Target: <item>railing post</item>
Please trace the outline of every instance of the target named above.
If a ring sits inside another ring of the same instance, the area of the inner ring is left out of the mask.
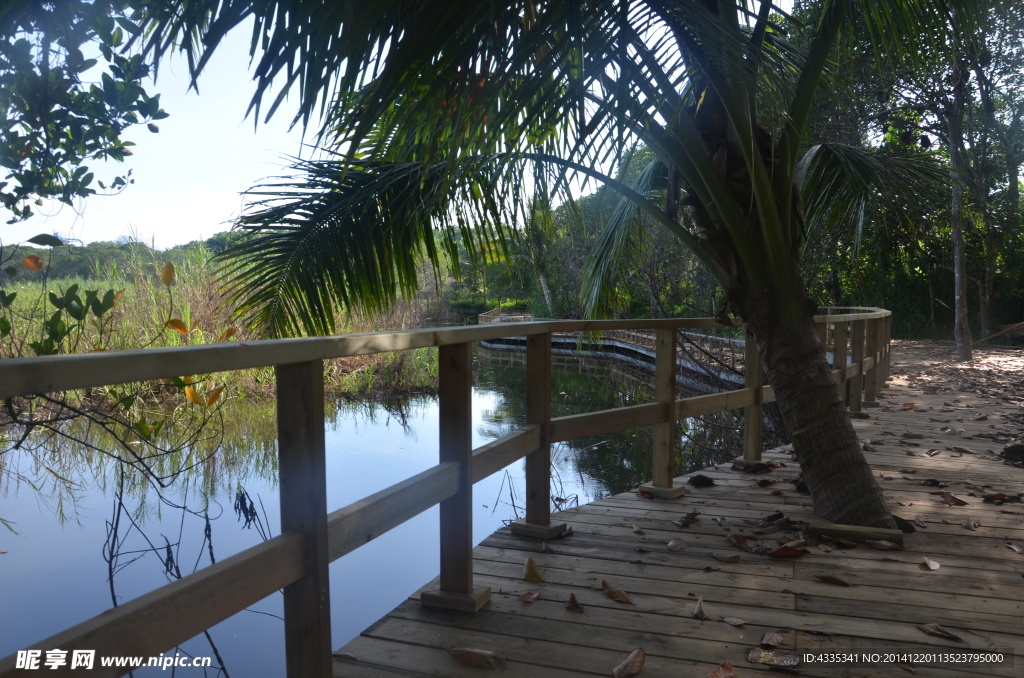
[[[301,532],[304,542],[305,576],[284,589],[284,621],[287,676],[291,678],[329,678],[332,673],[327,538],[323,364],[320,360],[276,366],[278,441],[281,516],[281,532]]]
[[[472,372],[471,344],[469,342],[439,346],[439,463],[454,462],[459,465],[459,492],[440,503],[440,590],[422,592],[421,604],[430,607],[476,612],[490,600],[490,588],[473,588],[472,531],[472,420],[471,416]]]
[[[817,333],[824,352],[827,353],[828,347],[827,339],[828,327],[828,315],[822,318],[820,322],[817,319],[815,320]]]
[[[848,354],[847,349],[847,337],[849,325],[848,321],[834,323],[833,346],[833,371],[838,370],[838,374],[836,376],[839,392],[845,402],[848,402],[846,391],[847,380],[846,376],[847,358]]]
[[[891,311],[883,320],[883,327],[881,339],[884,353],[884,358],[881,365],[879,379],[880,388],[888,388],[888,380],[890,375],[891,361],[892,319]]]
[[[858,367],[850,382],[850,399],[849,410],[855,412],[860,412],[862,407],[864,380],[863,375],[864,371],[863,364],[865,353],[865,342],[866,320],[856,320],[851,323],[851,344],[852,362]]]
[[[763,414],[763,390],[762,367],[757,343],[752,333],[747,330],[744,346],[744,376],[745,388],[754,389],[754,403],[744,408],[744,452],[743,457],[734,460],[734,466],[745,466],[761,462]]]
[[[866,354],[873,359],[871,367],[866,371],[864,400],[862,406],[873,407],[879,406],[876,399],[879,388],[880,363],[883,354],[880,344],[880,334],[881,318],[874,318],[867,321]]]
[[[676,390],[675,370],[676,364],[676,329],[657,329],[655,336],[655,401],[663,403],[666,420],[653,426],[653,452],[652,481],[643,485],[641,489],[663,498],[675,498],[684,494],[684,485],[674,483],[674,467],[676,440],[676,429],[675,412]]]
[[[526,423],[541,425],[541,442],[538,449],[526,456],[525,466],[526,478],[526,510],[524,519],[513,522],[510,526],[511,531],[516,534],[544,539],[554,538],[566,531],[566,523],[552,524],[550,508],[550,455],[549,428],[551,416],[551,333],[529,335],[527,339],[526,400]]]

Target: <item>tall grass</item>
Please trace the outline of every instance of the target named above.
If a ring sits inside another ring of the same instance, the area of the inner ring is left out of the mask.
[[[0,358],[31,356],[36,353],[30,345],[48,337],[46,322],[56,310],[51,301],[52,294],[62,297],[75,288],[80,298],[92,289],[101,298],[109,289],[119,296],[116,305],[99,319],[90,314],[81,323],[65,318],[73,330],[59,347],[61,353],[205,344],[258,339],[244,328],[235,326],[232,310],[224,302],[212,257],[207,248],[196,248],[174,269],[172,278],[161,261],[144,259],[138,254],[121,265],[97,269],[89,279],[81,278],[6,285],[4,290],[18,294],[11,307],[0,310],[11,326],[9,333],[0,339]],[[404,392],[429,392],[437,389],[436,349],[420,349],[413,351],[341,358],[325,361],[325,387],[328,393],[356,397],[392,396]],[[421,326],[423,317],[414,304],[399,303],[384,316],[348,315],[342,333],[405,329]],[[247,397],[271,396],[274,373],[270,367],[230,374],[206,375],[209,383],[230,384],[233,395]]]

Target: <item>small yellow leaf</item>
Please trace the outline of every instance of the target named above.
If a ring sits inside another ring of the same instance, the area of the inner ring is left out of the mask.
[[[199,323],[199,322],[198,318],[197,320],[193,320],[189,328],[190,331],[194,330],[198,327]]]
[[[219,336],[218,342],[224,342],[228,340],[232,337],[239,332],[238,327],[230,327]]]
[[[524,567],[524,571],[523,578],[527,581],[537,583],[541,583],[546,581],[540,573],[538,566],[532,558],[527,558]]]
[[[166,287],[170,287],[174,285],[175,281],[175,268],[172,262],[166,262],[162,268],[159,275],[163,283]]]
[[[185,324],[179,319],[175,318],[170,320],[165,323],[165,327],[176,330],[177,331],[184,336],[188,335],[189,331]]]
[[[43,261],[38,255],[30,255],[22,259],[23,264],[28,270],[39,271],[43,269]]]
[[[192,377],[190,376],[186,376],[182,378],[183,382],[187,385],[191,385],[195,383]]]
[[[124,295],[125,291],[126,290],[122,289],[115,293],[113,300],[113,306],[111,306],[116,308],[119,304]]]
[[[206,404],[209,406],[213,406],[219,399],[226,386],[222,385],[213,390],[206,398]]]
[[[202,406],[206,406],[206,401],[197,393],[195,389],[190,386],[186,386],[184,390],[186,396],[189,401],[197,405]]]

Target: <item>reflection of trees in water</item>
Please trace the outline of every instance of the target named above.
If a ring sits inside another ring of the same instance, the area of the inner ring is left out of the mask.
[[[649,426],[568,441],[552,447],[553,466],[563,474],[568,470],[579,477],[580,485],[591,485],[595,497],[624,492],[652,478],[652,432]],[[557,417],[650,402],[654,399],[653,375],[618,361],[554,356],[552,375],[552,416]],[[716,464],[725,463],[742,454],[743,438],[743,410],[738,410],[678,421],[674,474],[678,476]],[[482,414],[487,427],[482,433],[489,436],[505,435],[525,425],[525,360],[523,352],[480,350],[476,354],[476,385],[493,392],[498,397],[494,408]],[[572,468],[559,467],[568,461]],[[679,397],[691,395],[680,391]]]
[[[129,569],[137,574],[127,581],[147,581],[147,590],[170,583],[217,561],[214,537],[218,530],[249,529],[262,542],[273,536],[260,493],[250,496],[245,486],[276,487],[278,480],[276,406],[273,399],[235,399],[224,403],[218,422],[207,424],[206,435],[181,446],[172,427],[154,436],[154,444],[174,450],[147,460],[148,468],[139,468],[130,455],[120,456],[129,440],[87,418],[68,419],[60,432],[41,430],[20,439],[18,447],[0,454],[0,496],[7,497],[20,492],[32,492],[38,502],[52,510],[59,521],[76,520],[83,498],[101,493],[110,498],[112,509],[106,521],[102,555],[105,562],[111,603],[115,607],[136,594],[118,593],[126,586],[123,574]],[[373,401],[339,400],[325,404],[327,426],[334,427],[343,419],[368,426],[397,425],[406,431],[418,409],[435,406],[436,398],[420,397]],[[209,654],[216,658],[215,666],[204,675],[228,676],[228,670],[209,631],[203,640],[189,641],[188,649],[174,648],[183,655]],[[0,516],[0,526],[18,529]],[[270,613],[248,609],[249,613],[265,615]],[[154,474],[166,481],[155,483]]]

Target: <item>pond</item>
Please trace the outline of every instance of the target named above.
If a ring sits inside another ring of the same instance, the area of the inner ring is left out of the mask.
[[[105,455],[68,446],[48,451],[11,450],[0,457],[0,571],[3,577],[0,657],[31,647],[40,640],[123,602],[278,534],[279,516],[272,406],[238,400],[227,404],[231,426],[216,463],[184,474],[159,494],[147,483],[126,473]],[[327,416],[327,504],[330,512],[437,464],[438,414],[434,397],[418,397],[390,403],[332,403]],[[341,646],[436,576],[439,568],[438,511],[437,506],[330,565],[332,645]],[[558,509],[627,490],[650,479],[651,430],[637,429],[555,445],[552,451],[552,499]],[[178,652],[214,658],[205,675],[284,675],[282,597],[277,593],[184,644]],[[553,358],[553,417],[650,401],[653,390],[650,375],[611,361]],[[473,439],[474,448],[525,425],[525,374],[523,354],[476,349],[474,356]],[[677,474],[732,459],[742,447],[740,415],[726,413],[698,422],[680,422]],[[522,515],[523,460],[474,486],[474,542]],[[142,669],[135,676],[157,675],[158,669]],[[186,668],[186,676],[204,672]]]

